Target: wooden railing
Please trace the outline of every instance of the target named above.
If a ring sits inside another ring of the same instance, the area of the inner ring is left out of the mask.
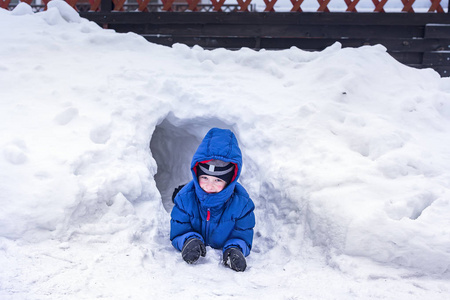
[[[88,11],[93,12],[125,11],[129,4],[124,0],[89,0],[88,4],[86,0],[64,0],[75,9],[78,10],[77,5],[81,3],[87,4],[89,7]],[[183,3],[183,1],[175,0],[162,0],[158,10],[163,11],[176,11],[175,7]],[[190,11],[201,11],[200,7],[205,4],[200,2],[200,0],[185,0],[185,10]],[[442,0],[430,0],[430,5],[427,11],[429,13],[445,13],[441,4]],[[141,12],[149,12],[150,0],[137,0],[133,6],[133,10],[137,10]],[[224,10],[226,0],[210,0],[211,11],[219,12]],[[372,0],[374,7],[373,12],[386,13],[385,6],[389,0]],[[236,11],[243,12],[248,12],[251,4],[252,0],[237,0]],[[413,6],[416,0],[401,0],[403,7],[401,12],[415,13]],[[344,0],[347,7],[344,11],[348,12],[358,12],[356,7],[361,0]],[[329,5],[332,0],[316,0],[319,5],[317,12],[330,12]],[[291,12],[303,12],[302,5],[306,0],[290,0],[292,5]],[[263,0],[265,4],[264,12],[275,12],[275,5],[278,0]],[[0,7],[6,9],[11,7],[10,0],[0,0]],[[43,9],[47,9],[47,3],[51,0],[42,0]],[[19,0],[32,5],[33,0]]]
[[[338,12],[328,10],[329,0],[318,0],[318,11],[303,11],[301,7],[307,0],[291,0],[292,12],[275,10],[274,6],[277,0],[265,0],[265,12],[256,12],[251,10],[251,0],[239,0],[237,4],[225,4],[225,0],[212,0],[206,12],[203,8],[209,4],[200,4],[198,0],[164,0],[159,4],[151,3],[147,0],[138,0],[132,3],[121,0],[64,0],[80,12],[80,16],[98,24],[104,28],[108,28],[120,33],[133,32],[142,36],[150,42],[168,46],[179,43],[189,46],[197,45],[206,49],[224,48],[229,49],[239,49],[244,47],[254,49],[278,50],[296,47],[308,51],[321,51],[338,41],[343,47],[358,47],[366,45],[384,45],[390,55],[405,65],[418,68],[433,68],[443,76],[450,76],[450,17],[443,8],[440,0],[431,0],[429,9],[413,9],[414,0],[401,0],[403,4],[402,12],[385,9],[388,0],[372,0],[375,9],[370,12],[357,10],[358,0],[344,0],[347,6],[347,13],[342,6]],[[38,10],[43,10],[50,0],[43,0]],[[1,6],[12,8],[8,5],[10,0],[0,0]],[[33,0],[22,0],[29,3]],[[190,12],[184,12],[188,7]]]

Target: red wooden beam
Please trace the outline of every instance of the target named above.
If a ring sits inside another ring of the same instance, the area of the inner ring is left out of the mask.
[[[124,6],[125,0],[112,0],[114,4],[114,8],[113,11],[124,11],[123,4]]]
[[[330,12],[327,6],[329,4],[330,0],[317,0],[320,5],[317,11],[320,12]]]
[[[290,0],[293,5],[293,9],[292,7],[291,12],[302,12],[301,5],[304,1],[305,0]]]
[[[89,0],[90,6],[91,4],[90,9],[90,11],[99,11],[100,9],[101,0]]]
[[[172,6],[172,5],[174,1],[175,0],[161,0],[163,4],[163,6],[162,10],[165,11],[173,11]]]
[[[427,11],[429,12],[433,12],[435,11],[439,13],[444,13],[444,11],[441,5],[440,6],[441,0],[429,0],[431,1],[431,5],[429,10]]]
[[[359,0],[345,0],[345,2],[347,6],[347,7],[346,11],[351,12],[357,12],[356,7],[356,6],[359,2]]]
[[[8,9],[8,8],[10,1],[11,0],[0,0],[0,8],[7,9]]]
[[[73,8],[77,11],[79,10],[76,8],[76,3],[79,1],[77,0],[65,0],[66,2],[67,3]]]
[[[372,1],[375,6],[374,12],[380,12],[385,13],[384,6],[387,2],[389,0],[372,0]]]
[[[244,12],[244,11],[247,12],[249,11],[248,7],[250,4],[252,0],[237,0],[238,3],[240,7],[239,11]]]
[[[407,12],[414,13],[414,9],[412,7],[413,3],[414,5],[415,0],[401,0],[404,5],[403,9],[402,10],[403,12]]]
[[[213,11],[222,11],[222,9],[221,8],[225,1],[226,0],[211,0],[211,2],[213,6]]]
[[[49,0],[42,0],[42,2],[45,6],[44,7],[45,12],[48,8],[47,5],[49,4],[47,3],[51,1]]]
[[[267,12],[273,12],[275,11],[274,6],[277,1],[278,0],[264,0],[264,1],[266,5],[266,7],[264,11]]]
[[[434,12],[441,13],[446,13],[441,5],[442,0],[430,0],[431,4],[428,11],[430,13]],[[416,0],[401,0],[403,5],[402,12],[414,13],[413,5]],[[389,0],[372,0],[373,4],[375,5],[374,12],[385,12],[384,7]],[[346,12],[357,12],[356,7],[360,0],[344,0],[347,6]],[[240,7],[239,11],[244,12],[248,12],[252,0],[236,0]],[[318,12],[330,12],[328,5],[331,0],[316,0],[319,4]],[[305,0],[290,0],[293,6],[290,12],[302,12],[301,6]],[[278,0],[263,0],[266,5],[265,12],[275,12],[274,6]],[[90,6],[90,11],[100,11],[101,1],[103,0],[89,0]],[[148,4],[151,0],[136,0],[139,6],[137,10],[148,12]],[[222,11],[222,7],[226,0],[211,0],[213,7],[213,11]],[[198,5],[201,0],[186,0],[188,4],[188,10],[193,11],[198,11]],[[161,0],[163,4],[162,11],[173,11],[172,6],[175,0]],[[114,11],[124,11],[123,7],[126,0],[111,0],[114,4]],[[0,8],[7,9],[10,4],[11,0],[0,0]],[[79,0],[64,0],[77,11],[76,5]],[[45,4],[45,11],[47,8],[47,3],[51,0],[42,0],[42,3]],[[19,0],[30,5],[33,0]]]
[[[147,6],[150,0],[136,0],[138,4],[138,10],[141,12],[148,12],[148,10]]]
[[[201,0],[186,0],[188,4],[188,10],[193,11],[198,11],[198,10],[197,6],[200,1]]]

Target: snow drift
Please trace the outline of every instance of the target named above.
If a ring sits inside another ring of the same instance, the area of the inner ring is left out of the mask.
[[[310,257],[348,273],[359,263],[399,267],[414,274],[447,276],[450,263],[450,172],[450,81],[431,70],[418,70],[404,66],[389,56],[383,46],[342,49],[338,43],[321,52],[308,52],[295,48],[281,51],[223,50],[208,51],[178,44],[170,48],[151,44],[135,34],[118,34],[80,18],[63,2],[56,1],[46,12],[32,14],[24,2],[11,13],[0,9],[0,54],[4,59],[0,63],[1,138],[0,149],[0,250],[3,254],[0,281],[6,294],[23,293],[37,282],[47,282],[54,294],[64,290],[55,283],[36,278],[32,270],[27,274],[21,269],[35,270],[38,266],[31,258],[47,253],[73,261],[90,256],[90,244],[94,243],[104,251],[101,256],[76,271],[83,275],[93,265],[105,267],[105,273],[122,262],[113,258],[119,253],[127,253],[141,272],[161,271],[162,281],[180,267],[185,269],[168,238],[172,188],[190,180],[189,164],[193,153],[206,132],[212,127],[229,128],[235,132],[243,152],[244,168],[240,179],[256,204],[257,221],[253,253],[249,257],[249,272],[253,277],[239,292],[251,286],[269,285],[274,272],[288,272],[278,280],[278,286],[286,287],[286,277],[296,273],[294,269]],[[67,285],[84,285],[72,279],[68,266],[57,271],[47,264],[43,272],[58,274]],[[122,265],[123,277],[136,276],[135,285],[148,281]],[[212,257],[198,270],[215,269],[216,257]],[[69,288],[69,294],[85,296],[83,289]]]

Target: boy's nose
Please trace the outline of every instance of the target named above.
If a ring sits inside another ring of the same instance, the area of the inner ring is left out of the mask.
[[[208,182],[207,185],[208,191],[214,192],[216,189],[216,187],[214,183],[212,182]]]

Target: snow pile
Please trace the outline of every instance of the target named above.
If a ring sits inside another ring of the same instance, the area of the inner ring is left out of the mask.
[[[443,281],[449,275],[450,255],[450,193],[450,146],[447,141],[450,133],[450,81],[431,70],[417,70],[402,65],[389,56],[383,46],[342,49],[338,43],[321,52],[307,52],[296,48],[280,51],[227,50],[219,49],[211,51],[179,45],[169,48],[151,44],[135,34],[118,34],[80,18],[62,1],[51,1],[48,11],[34,14],[23,3],[11,13],[0,9],[0,106],[0,208],[0,299],[94,299],[146,299],[166,296],[209,299],[211,295],[244,298],[263,297],[331,299],[346,297],[369,299],[395,295],[399,299],[430,297],[438,300],[450,291]],[[236,133],[244,156],[244,166],[241,181],[255,201],[257,222],[253,251],[249,258],[248,271],[238,275],[220,265],[220,251],[209,248],[207,257],[194,267],[186,265],[168,240],[171,196],[174,187],[190,180],[189,165],[193,153],[204,135],[212,127],[230,128]]]

